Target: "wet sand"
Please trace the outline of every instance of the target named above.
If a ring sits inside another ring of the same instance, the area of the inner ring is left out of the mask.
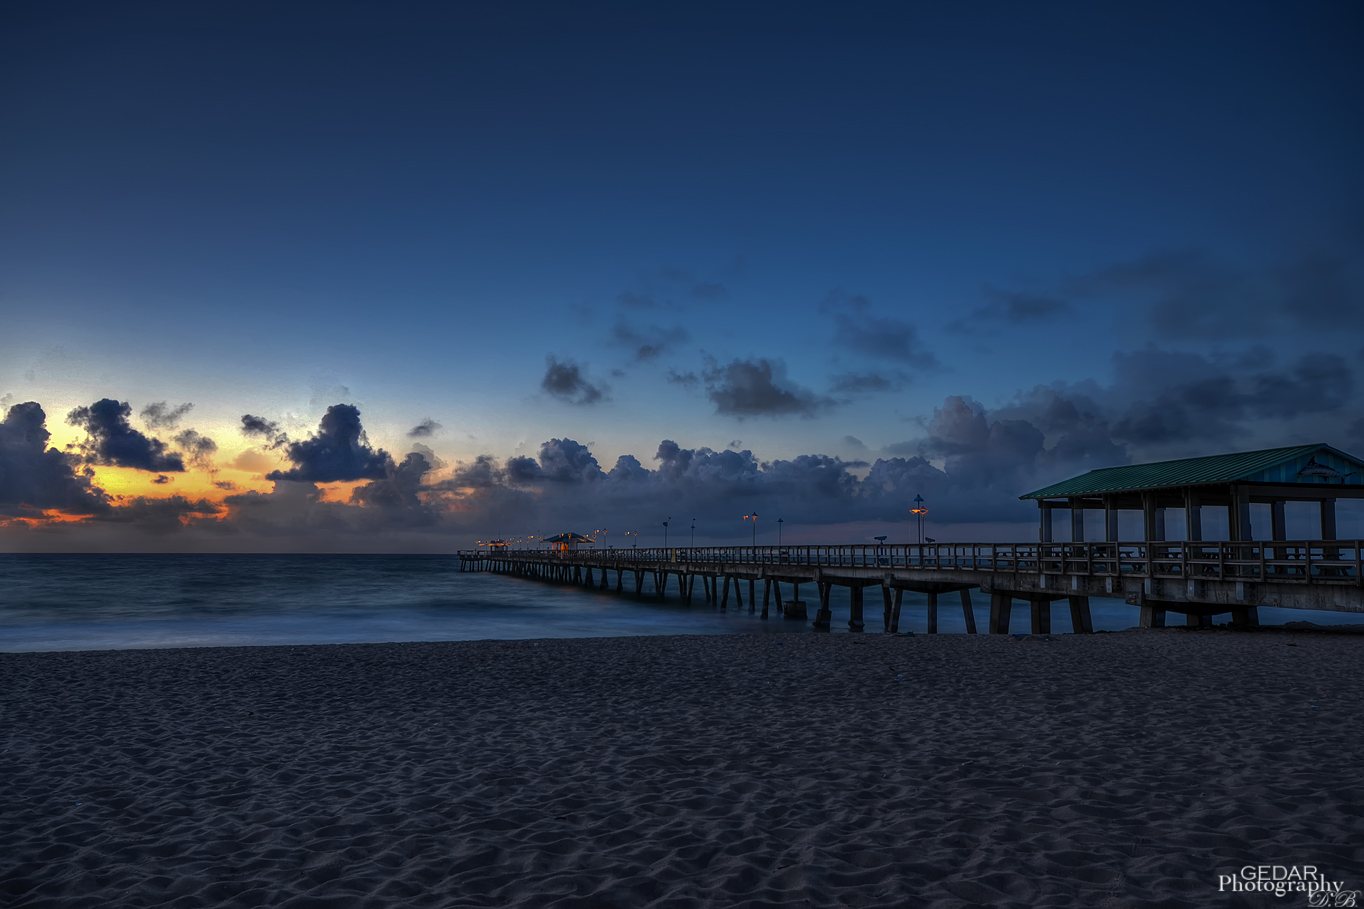
[[[325,907],[1204,906],[1307,905],[1306,898],[1219,894],[1217,877],[1249,864],[1314,865],[1349,889],[1364,889],[1364,638],[1343,634],[1166,630],[1074,637],[780,635],[0,654],[0,903],[10,907],[142,906]]]

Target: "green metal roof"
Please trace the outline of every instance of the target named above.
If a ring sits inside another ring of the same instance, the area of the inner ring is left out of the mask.
[[[1311,485],[1333,484],[1359,485],[1364,482],[1364,461],[1321,443],[1317,444],[1098,469],[1025,495],[1021,499],[1063,498],[1154,489],[1240,482],[1264,482]]]

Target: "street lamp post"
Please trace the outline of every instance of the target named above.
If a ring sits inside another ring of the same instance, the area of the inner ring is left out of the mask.
[[[779,548],[781,545],[782,526],[784,523],[784,519],[778,517],[777,521],[778,525],[779,537]]]
[[[924,500],[921,495],[916,494],[914,501],[915,506],[910,512],[918,517],[918,541],[921,546],[924,541],[924,525],[927,508],[923,506]]]
[[[691,531],[690,544],[690,548],[694,548],[694,537],[696,526],[696,518],[693,517],[690,530]]]
[[[668,532],[669,524],[671,517],[669,516],[668,520],[664,520],[663,525],[665,536],[665,544],[664,548],[666,549],[668,545]]]
[[[756,524],[758,516],[756,512],[743,516],[746,521],[751,519],[753,522],[753,545],[756,546]]]

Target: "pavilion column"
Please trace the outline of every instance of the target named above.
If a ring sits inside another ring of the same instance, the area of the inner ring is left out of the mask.
[[[1320,504],[1320,514],[1321,536],[1322,540],[1337,540],[1336,515],[1336,499],[1321,499]]]
[[[1186,539],[1190,541],[1202,541],[1201,508],[1199,496],[1196,491],[1185,489]]]
[[[1085,539],[1084,518],[1084,509],[1082,500],[1075,498],[1069,499],[1071,519],[1071,543],[1083,543]]]
[[[1107,542],[1118,542],[1118,516],[1119,510],[1115,507],[1113,499],[1110,495],[1104,498],[1105,510],[1105,538]]]
[[[1049,543],[1053,542],[1053,533],[1052,506],[1050,502],[1043,500],[1039,500],[1040,521],[1039,540],[1040,543]]]
[[[1250,517],[1250,505],[1248,496],[1242,488],[1232,487],[1232,499],[1229,509],[1229,536],[1233,542],[1250,542],[1253,538],[1253,532]]]
[[[1279,541],[1286,539],[1285,500],[1274,500],[1271,505],[1272,513],[1272,532],[1271,536],[1272,540]]]
[[[1141,493],[1145,531],[1145,541],[1154,542],[1164,541],[1164,509],[1156,507],[1156,496],[1154,492],[1147,491]]]

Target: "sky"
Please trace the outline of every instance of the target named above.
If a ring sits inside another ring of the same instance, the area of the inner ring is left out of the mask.
[[[7,3],[0,24],[0,551],[450,551],[489,538],[600,531],[612,545],[696,529],[697,544],[750,540],[755,512],[760,541],[816,542],[912,541],[911,499],[922,494],[938,539],[1031,539],[1037,510],[1018,495],[1096,467],[1316,441],[1364,454],[1364,66],[1364,10],[1357,3],[659,4],[242,3],[224,4]]]

